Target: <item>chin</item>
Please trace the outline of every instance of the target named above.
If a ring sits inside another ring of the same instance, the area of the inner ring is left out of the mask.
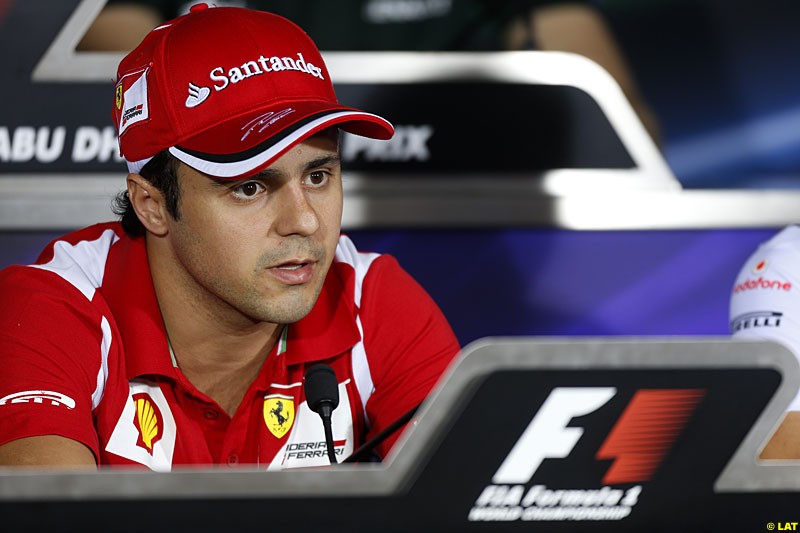
[[[297,322],[305,317],[309,314],[311,309],[306,310],[308,311],[301,312],[287,313],[283,313],[278,315],[275,320],[270,320],[270,322],[281,324],[289,324]]]
[[[321,282],[319,286],[313,285],[274,288],[267,291],[252,291],[238,301],[239,305],[235,305],[241,312],[256,321],[280,324],[288,324],[299,321],[310,313],[316,304],[322,287]]]
[[[270,305],[259,314],[262,321],[281,324],[288,324],[296,322],[302,319],[310,313],[314,306],[317,298],[313,298],[310,302],[306,299],[298,300],[293,299],[287,302],[283,302],[276,305]]]

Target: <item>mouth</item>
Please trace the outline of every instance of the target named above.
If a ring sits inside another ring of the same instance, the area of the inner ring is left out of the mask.
[[[267,271],[278,281],[286,285],[299,285],[307,283],[312,279],[315,269],[316,261],[308,259],[292,260],[267,268]]]
[[[308,262],[301,262],[299,263],[293,263],[289,264],[279,265],[273,268],[275,268],[281,270],[287,270],[291,271],[293,270],[297,270],[308,264]]]

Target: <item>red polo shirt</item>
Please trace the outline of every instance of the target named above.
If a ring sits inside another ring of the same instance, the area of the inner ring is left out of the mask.
[[[254,464],[270,469],[328,465],[322,422],[304,401],[303,378],[307,366],[322,361],[334,368],[339,383],[340,403],[333,415],[333,432],[337,456],[345,457],[424,398],[460,348],[450,328],[432,298],[388,255],[359,253],[347,237],[341,236],[334,261],[317,302],[309,315],[287,328],[231,418],[210,398],[195,388],[173,364],[152,283],[143,238],[130,239],[115,222],[88,227],[50,243],[34,266],[12,266],[0,272],[0,405],[0,444],[23,437],[54,434],[77,440],[92,450],[99,465],[143,465],[155,470],[169,470],[175,465]],[[378,449],[384,455],[394,441],[393,437]]]

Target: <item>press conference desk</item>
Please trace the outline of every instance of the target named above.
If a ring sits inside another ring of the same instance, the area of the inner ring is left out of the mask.
[[[417,424],[402,436],[392,456],[384,464],[348,464],[329,468],[275,472],[248,470],[187,470],[168,473],[105,471],[95,473],[3,472],[0,476],[0,512],[4,531],[82,530],[123,531],[281,531],[290,528],[306,531],[484,531],[529,530],[535,521],[537,531],[585,529],[595,531],[763,531],[769,523],[780,531],[799,518],[800,463],[759,462],[755,458],[800,384],[797,361],[786,349],[774,343],[733,341],[726,338],[680,339],[559,339],[489,338],[471,344],[418,413]]]

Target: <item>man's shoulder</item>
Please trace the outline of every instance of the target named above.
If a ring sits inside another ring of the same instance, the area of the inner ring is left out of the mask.
[[[383,269],[400,268],[396,260],[391,254],[380,252],[368,251],[359,249],[349,236],[342,234],[337,245],[334,263],[349,265],[352,269],[361,270],[365,272],[374,266]]]
[[[105,222],[82,228],[63,235],[53,240],[45,246],[33,265],[41,265],[52,261],[57,251],[61,249],[80,247],[91,247],[95,249],[106,247],[107,248],[125,235],[119,222]],[[81,256],[76,256],[74,260],[80,260]]]
[[[800,226],[791,225],[786,227],[768,239],[759,244],[744,264],[739,274],[740,278],[755,274],[765,274],[769,271],[773,273],[777,273],[794,278],[800,278]]]
[[[75,288],[90,300],[92,294],[101,284],[108,254],[112,245],[122,237],[122,230],[117,223],[105,223],[84,228],[64,235],[53,240],[44,248],[35,262],[27,265],[12,265],[0,271],[0,292],[5,300],[13,300],[13,295],[25,294],[29,296],[34,294],[71,292]]]
[[[782,250],[800,253],[800,226],[794,225],[790,225],[785,227],[769,239],[764,242],[760,247],[762,251]]]
[[[407,276],[395,257],[387,253],[359,250],[350,238],[346,235],[342,235],[337,246],[333,269],[338,272],[340,277],[353,277],[357,288],[367,283],[375,283],[393,279]]]

